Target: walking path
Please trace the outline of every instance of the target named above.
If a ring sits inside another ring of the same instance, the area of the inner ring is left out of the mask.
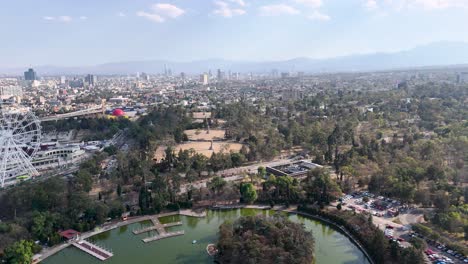
[[[74,246],[91,255],[103,261],[104,261],[113,256],[113,253],[106,250],[89,242],[85,240],[81,240],[72,243],[73,245]]]

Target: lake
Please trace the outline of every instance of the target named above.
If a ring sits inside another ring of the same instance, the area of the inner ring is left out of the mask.
[[[218,228],[225,220],[235,220],[241,216],[256,215],[273,215],[275,211],[252,209],[238,209],[225,211],[207,211],[206,218],[199,218],[176,215],[160,218],[161,223],[168,223],[181,221],[184,225],[168,228],[167,231],[185,230],[185,235],[165,239],[145,244],[141,240],[148,236],[158,234],[154,231],[137,235],[132,234],[133,230],[152,225],[149,221],[130,225],[99,234],[89,239],[90,241],[113,251],[114,256],[104,262],[108,264],[143,264],[174,263],[178,264],[191,263],[213,263],[213,258],[206,253],[206,246],[211,243],[216,243]],[[318,221],[289,213],[288,218],[293,221],[304,224],[307,230],[312,231],[315,241],[315,248],[316,264],[369,264],[363,253],[347,237],[328,225]],[[103,263],[103,262],[73,247],[69,247],[43,261],[44,264],[64,264]],[[197,244],[192,244],[192,240],[197,240]]]

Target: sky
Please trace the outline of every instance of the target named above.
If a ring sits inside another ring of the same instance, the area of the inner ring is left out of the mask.
[[[290,59],[298,57],[325,58],[356,54],[399,51],[434,42],[445,41],[468,41],[466,26],[468,22],[468,0],[159,0],[0,0],[0,67],[20,67],[33,65],[85,66],[111,62],[159,59],[177,61],[186,61],[210,59],[246,60],[253,61]]]

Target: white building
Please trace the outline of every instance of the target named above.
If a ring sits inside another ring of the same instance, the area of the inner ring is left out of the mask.
[[[208,85],[208,82],[209,78],[208,74],[204,73],[206,74],[202,74],[200,77],[200,82],[204,85]]]
[[[36,155],[32,161],[33,166],[38,170],[46,170],[69,165],[76,164],[84,158],[86,152],[77,145],[69,145],[61,147],[56,147],[49,149],[37,151]]]

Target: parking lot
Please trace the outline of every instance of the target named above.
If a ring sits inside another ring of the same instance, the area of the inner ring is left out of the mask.
[[[423,215],[414,208],[399,201],[381,196],[376,196],[368,192],[357,192],[345,195],[338,200],[342,203],[343,210],[352,210],[360,213],[373,214],[373,223],[383,231],[388,239],[397,243],[403,247],[411,246],[407,241],[412,237],[417,236],[427,241],[428,247],[425,252],[428,263],[444,264],[453,263],[468,263],[468,258],[432,240],[425,238],[418,234],[411,231],[411,224],[419,223],[422,219]]]
[[[404,225],[395,222],[398,218],[399,214],[408,212],[411,208],[405,205],[403,205],[398,201],[385,198],[381,196],[377,197],[367,192],[359,192],[343,196],[340,200],[342,203],[343,210],[352,210],[360,213],[373,214],[373,223],[381,229],[385,233],[387,238],[394,241],[404,248],[410,245],[405,241],[409,238],[406,236],[411,228],[410,224]]]

